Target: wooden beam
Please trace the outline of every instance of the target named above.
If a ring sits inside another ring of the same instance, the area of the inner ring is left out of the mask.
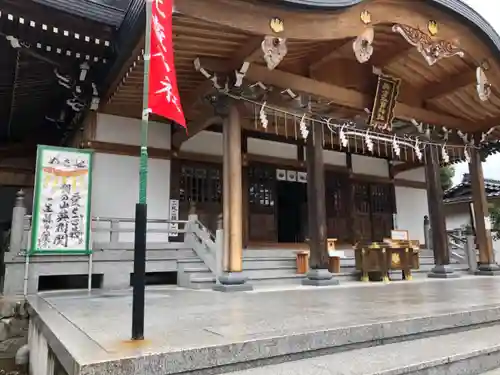
[[[262,53],[261,50],[262,37],[252,36],[246,42],[239,50],[235,52],[231,60],[226,63],[225,68],[225,72],[233,71],[240,68],[244,61],[252,62],[257,60]],[[200,98],[205,96],[214,89],[211,81],[205,81],[195,89],[185,98],[181,98],[182,105],[185,113],[189,113],[193,107],[198,103]]]
[[[463,88],[471,85],[476,82],[476,78],[475,71],[471,69],[467,69],[456,74],[449,76],[446,80],[439,82],[430,84],[421,88],[419,94],[422,99],[427,100],[447,95]]]
[[[316,61],[311,64],[309,69],[312,76],[316,72],[327,63],[336,58],[342,57],[344,52],[350,47],[352,51],[352,46],[354,38],[349,38],[347,41],[339,45],[339,41],[334,41],[323,48],[319,55],[315,55],[310,61]],[[352,59],[351,62],[352,65]]]
[[[294,91],[301,92],[333,101],[335,104],[351,108],[359,109],[370,108],[373,101],[372,97],[361,92],[314,80],[306,77],[293,74],[278,70],[270,70],[263,66],[252,64],[246,74],[246,79],[254,82],[259,81],[269,85],[277,86],[283,88],[289,88]],[[395,117],[408,121],[415,119],[426,123],[450,128],[467,130],[470,125],[470,121],[460,118],[444,115],[418,107],[413,107],[404,103],[398,102],[395,108]],[[224,64],[220,61],[216,62],[211,59],[203,59],[202,65],[212,70],[218,70],[225,69]]]
[[[223,119],[219,116],[207,115],[207,112],[204,112],[199,115],[197,119],[189,123],[188,128],[188,132],[184,131],[184,129],[180,129],[172,135],[172,149],[179,149],[182,143],[191,137],[200,132],[204,130],[210,126],[217,124],[218,125],[222,123]]]
[[[390,166],[392,175],[395,176],[401,173],[415,169],[423,166],[423,163],[419,162],[417,162],[411,161],[413,162],[409,162],[398,164],[392,164],[391,167]]]

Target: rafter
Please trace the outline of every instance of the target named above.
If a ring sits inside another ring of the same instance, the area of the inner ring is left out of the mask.
[[[309,69],[312,76],[322,67],[327,63],[336,58],[342,57],[347,50],[350,49],[352,50],[352,45],[354,38],[350,38],[346,41],[343,41],[340,45],[338,40],[332,42],[327,44],[318,55],[315,55],[311,61],[316,61],[311,64]]]
[[[191,117],[192,116],[196,118],[193,122],[194,125],[189,124],[189,135],[186,135],[184,131],[179,130],[173,137],[173,142],[175,138],[175,146],[179,147],[184,141],[193,136],[212,124],[208,121],[204,121],[198,120],[198,113],[206,113],[203,111],[198,111],[194,110],[195,106],[200,103],[200,99],[204,98],[208,94],[213,90],[212,81],[206,81],[201,84],[184,98],[181,98],[184,111],[187,117]],[[257,61],[262,54],[261,47],[262,37],[258,36],[251,36],[244,44],[233,56],[232,59],[225,64],[224,72],[239,69],[244,61],[252,62]]]
[[[182,143],[191,137],[200,132],[213,125],[222,123],[222,118],[219,116],[213,116],[213,110],[211,110],[212,114],[207,111],[201,112],[194,120],[189,123],[188,133],[182,129],[180,129],[172,135],[172,149],[179,149]]]
[[[475,72],[471,69],[467,69],[449,77],[445,80],[441,82],[436,83],[432,83],[422,88],[421,89],[421,96],[424,100],[428,100],[449,94],[459,90],[464,87],[470,86],[475,83],[476,79]]]
[[[412,161],[411,162],[407,162],[393,165],[391,165],[392,176],[396,177],[395,176],[401,173],[415,169],[422,167],[423,167],[424,164],[422,162]]]

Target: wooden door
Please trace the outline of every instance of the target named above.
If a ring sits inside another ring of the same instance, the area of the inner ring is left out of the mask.
[[[252,165],[248,167],[248,209],[249,215],[248,230],[249,242],[277,242],[276,201],[276,168],[266,165]]]
[[[325,174],[325,188],[326,192],[325,197],[327,220],[327,234],[328,238],[337,238],[338,242],[343,243],[348,243],[350,240],[350,236],[351,232],[348,226],[349,218],[349,209],[348,204],[349,200],[346,195],[349,191],[345,188],[349,183],[347,175],[327,171]]]
[[[355,237],[355,241],[368,242],[372,241],[372,228],[370,204],[370,186],[368,183],[360,182],[353,182],[354,186],[354,207],[355,213],[354,217]]]
[[[222,166],[218,164],[182,161],[179,170],[179,214],[181,220],[187,220],[191,205],[195,205],[197,215],[200,221],[212,231],[216,231],[218,217],[222,212]]]
[[[385,238],[390,238],[392,227],[393,229],[393,203],[394,185],[390,184],[370,184],[370,205],[372,220],[372,241],[381,241]]]

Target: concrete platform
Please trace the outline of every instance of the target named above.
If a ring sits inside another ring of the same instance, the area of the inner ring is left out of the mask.
[[[382,284],[353,284],[321,288],[301,286],[291,290],[243,292],[239,294],[223,294],[211,291],[197,291],[177,289],[149,289],[147,293],[145,341],[139,344],[128,341],[130,335],[131,291],[94,293],[90,295],[84,292],[50,293],[30,297],[29,301],[34,311],[33,323],[47,339],[47,343],[69,374],[93,375],[172,374],[190,371],[197,374],[216,374],[307,357],[332,354],[341,350],[352,349],[441,334],[449,334],[461,330],[481,327],[500,322],[500,279],[470,276],[455,280],[428,280]]]

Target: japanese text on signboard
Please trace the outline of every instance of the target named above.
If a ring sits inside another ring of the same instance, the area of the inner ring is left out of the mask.
[[[31,248],[31,252],[89,252],[89,195],[91,154],[77,150],[43,147],[39,148],[37,163],[37,178],[35,196],[35,204],[33,210],[33,228]]]
[[[400,79],[384,75],[380,75],[378,81],[377,89],[371,117],[370,125],[375,128],[386,130],[391,130],[394,116],[394,108],[396,104],[400,83]]]

